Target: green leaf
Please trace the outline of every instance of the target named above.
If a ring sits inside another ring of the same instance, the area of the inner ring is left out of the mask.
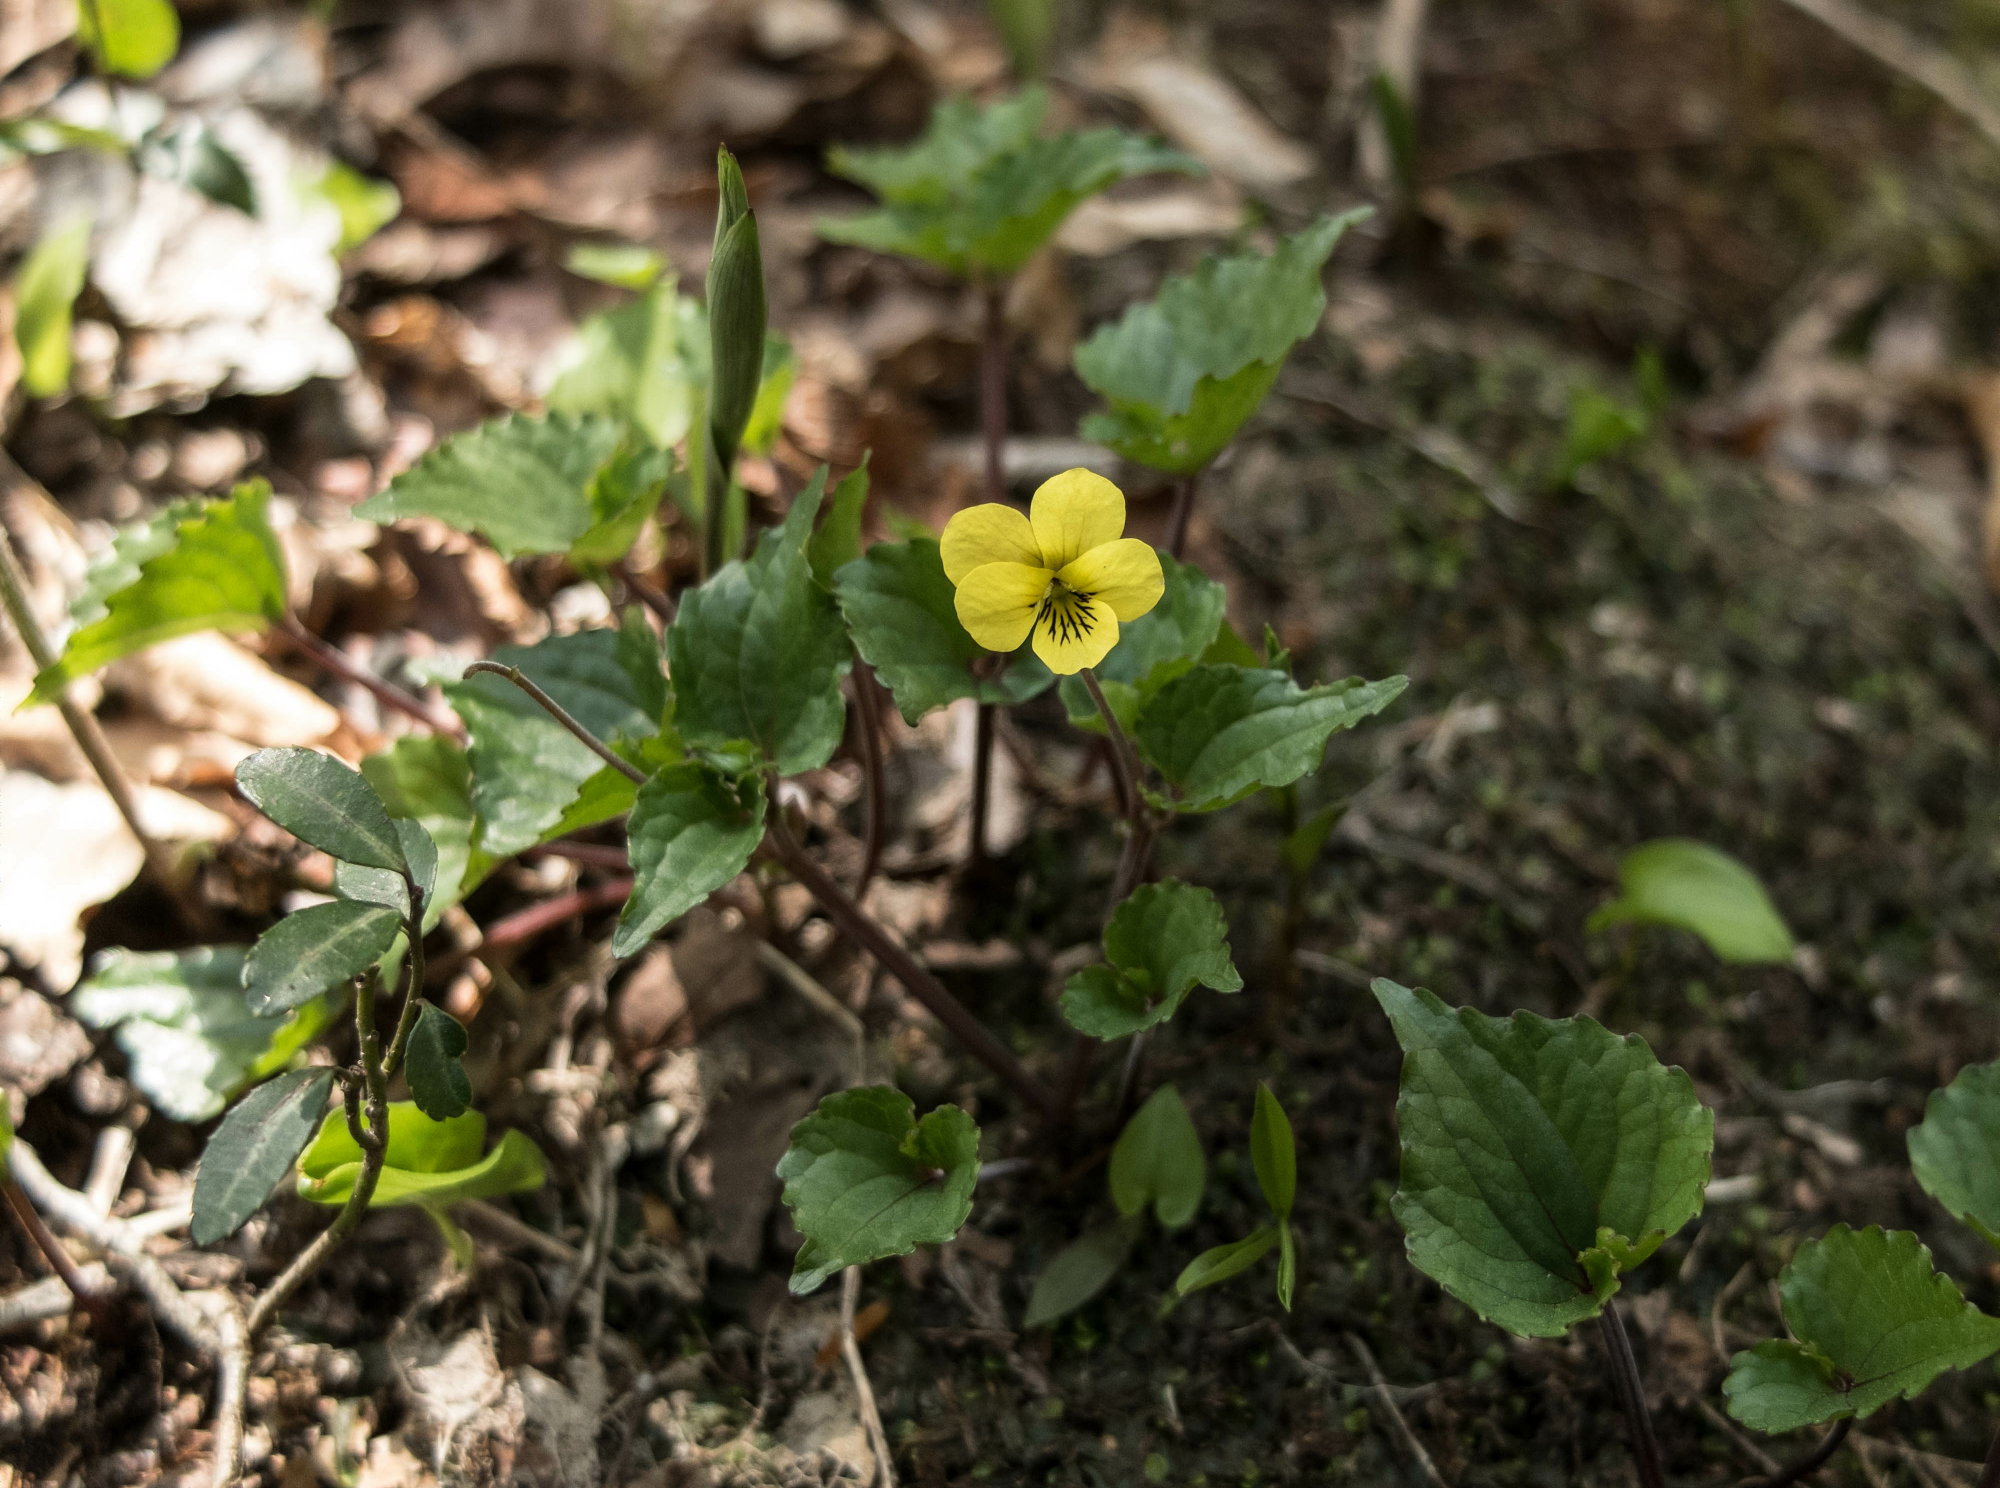
[[[1231,959],[1226,918],[1214,896],[1206,889],[1169,880],[1137,888],[1112,914],[1103,936],[1108,965],[1088,967],[1069,978],[1060,1000],[1064,1017],[1079,1031],[1101,1038],[1123,1037],[1171,1018],[1196,984],[1227,994],[1242,990],[1242,980]]]
[[[653,286],[666,272],[667,262],[655,249],[640,244],[612,242],[582,242],[571,245],[565,254],[564,269],[571,274],[613,286],[642,292]]]
[[[613,943],[613,955],[628,956],[642,948],[659,930],[699,904],[744,870],[764,833],[764,795],[761,781],[753,775],[740,785],[699,762],[689,762],[662,769],[637,790],[628,826],[628,851],[634,874],[634,889],[623,911]]]
[[[942,567],[938,540],[923,537],[875,544],[862,557],[841,567],[833,578],[834,594],[852,632],[854,645],[891,692],[905,720],[913,724],[926,713],[965,697],[1005,706],[1024,701],[1045,691],[1053,679],[1045,666],[1030,656],[1018,658],[997,676],[985,676],[987,653],[970,637],[956,616],[953,588]]]
[[[816,580],[824,587],[832,589],[838,570],[861,556],[861,531],[869,488],[869,451],[864,451],[862,463],[837,484],[822,521],[807,543],[809,561]]]
[[[134,164],[147,175],[187,187],[214,202],[254,217],[257,211],[256,191],[241,160],[198,117],[166,121],[142,137],[133,153]]]
[[[1173,1230],[1190,1223],[1199,1206],[1206,1182],[1205,1156],[1198,1136],[1174,1085],[1162,1085],[1132,1116],[1114,1145],[1109,1166],[1109,1187],[1113,1202],[1123,1216],[1136,1217],[1150,1204],[1160,1225]]]
[[[1779,964],[1789,961],[1795,949],[1794,939],[1754,873],[1736,859],[1708,845],[1688,839],[1670,838],[1647,843],[1629,852],[1620,863],[1621,898],[1596,910],[1586,926],[1592,932],[1623,921],[1687,929],[1701,937],[1718,957],[1733,964]]]
[[[339,861],[335,863],[334,890],[342,899],[389,908],[405,918],[410,910],[408,884],[401,873]],[[438,848],[424,828],[416,821],[391,818],[412,877],[424,899],[427,923],[433,920],[432,907],[438,867]]]
[[[11,1100],[0,1095],[0,1179],[5,1179],[8,1175],[8,1166],[10,1151],[15,1136],[11,1110]]]
[[[1152,301],[1136,304],[1077,348],[1075,362],[1083,381],[1111,404],[1110,412],[1085,421],[1084,436],[1105,443],[1128,459],[1171,473],[1190,474],[1206,465],[1231,439],[1267,393],[1293,346],[1315,331],[1326,308],[1321,278],[1327,260],[1347,228],[1373,211],[1361,207],[1336,217],[1323,216],[1299,233],[1281,240],[1272,255],[1247,254],[1206,259],[1192,274],[1167,280]]]
[[[269,1014],[296,1007],[368,971],[390,951],[401,929],[401,915],[380,905],[338,900],[290,913],[265,932],[253,946],[244,967],[243,988],[247,1004],[254,1013]]]
[[[581,786],[603,767],[603,762],[519,688],[503,677],[481,672],[444,689],[469,731],[473,802],[483,829],[481,847],[502,858],[534,845],[559,820]],[[499,648],[492,660],[521,670],[593,734],[613,745],[657,735],[666,709],[665,684],[654,656],[627,632],[601,629],[548,637],[534,645]]]
[[[259,750],[237,765],[236,781],[243,794],[268,817],[304,842],[340,860],[399,873],[408,869],[401,838],[380,797],[361,774],[328,754],[301,746]]]
[[[1005,46],[1015,76],[1024,82],[1045,76],[1048,51],[1055,25],[1056,0],[989,0],[989,12]]]
[[[631,422],[660,448],[671,448],[687,436],[707,377],[708,327],[702,307],[682,297],[672,281],[662,280],[630,303],[586,318],[580,325],[545,400],[551,414],[583,415],[606,414]]]
[[[597,521],[570,544],[569,556],[574,563],[586,567],[606,565],[625,559],[665,495],[674,463],[671,453],[637,438],[623,443],[593,476],[586,494]]]
[[[1198,1255],[1180,1274],[1174,1284],[1175,1295],[1183,1297],[1195,1291],[1221,1283],[1242,1273],[1263,1258],[1278,1242],[1278,1228],[1266,1223],[1241,1240],[1213,1248]]]
[[[88,1028],[113,1031],[127,1059],[130,1081],[159,1113],[174,1120],[196,1124],[220,1114],[229,1098],[251,1082],[283,1068],[335,1016],[340,999],[321,998],[280,1017],[257,1016],[246,1008],[242,987],[245,946],[211,946],[179,952],[137,953],[117,948],[103,953],[67,1002],[68,1011]]]
[[[333,207],[339,216],[341,226],[334,256],[342,257],[373,236],[397,217],[401,210],[401,197],[396,187],[388,181],[369,177],[342,161],[332,159],[310,190]]]
[[[1162,597],[1151,611],[1120,629],[1119,642],[1094,671],[1121,726],[1130,733],[1140,709],[1165,682],[1191,668],[1215,644],[1223,624],[1228,591],[1196,567],[1159,552],[1165,585]],[[1102,735],[1105,727],[1085,686],[1078,677],[1065,677],[1060,693],[1073,725]]]
[[[482,1158],[486,1118],[474,1110],[439,1122],[425,1115],[414,1102],[394,1102],[388,1108],[389,1133],[384,1169],[368,1207],[439,1206],[468,1200],[487,1199],[540,1188],[547,1178],[542,1153],[525,1134],[512,1129]],[[342,1111],[329,1113],[313,1142],[299,1160],[298,1194],[314,1203],[343,1205],[351,1194],[362,1165],[362,1153],[348,1129]]]
[[[1187,155],[1112,128],[1043,137],[1037,133],[1049,100],[1045,89],[1034,87],[984,108],[960,96],[939,103],[923,135],[909,147],[865,150],[837,147],[828,154],[833,172],[876,190],[885,205],[861,216],[819,222],[820,233],[830,240],[924,259],[958,274],[1013,272],[1042,246],[1079,202],[1124,178],[1164,171],[1198,174],[1202,167]]]
[[[159,72],[174,56],[180,43],[179,17],[169,0],[79,0],[77,36],[104,74],[143,80]]]
[[[739,449],[764,372],[767,306],[756,214],[750,210],[740,168],[726,148],[718,152],[719,207],[713,251],[707,273],[706,292],[711,338],[709,414],[716,445],[725,470]]]
[[[1402,1178],[1393,1202],[1412,1263],[1485,1318],[1519,1336],[1550,1337],[1598,1313],[1618,1287],[1618,1273],[1641,1261],[1699,1210],[1710,1169],[1714,1118],[1699,1102],[1684,1070],[1662,1066],[1637,1036],[1620,1038],[1586,1017],[1552,1020],[1524,1011],[1504,1020],[1446,1006],[1431,994],[1378,978],[1372,985],[1405,1053],[1397,1110],[1402,1144]]]
[[[1821,1239],[1804,1243],[1779,1278],[1783,1316],[1795,1340],[1771,1340],[1735,1357],[1723,1387],[1731,1416],[1756,1430],[1778,1432],[1850,1416],[1861,1419],[1898,1397],[1914,1398],[1940,1373],[1970,1366],[2000,1350],[2000,1322],[1964,1300],[1953,1281],[1935,1270],[1930,1253],[1911,1232],[1836,1226]]]
[[[978,1129],[967,1114],[955,1106],[941,1106],[917,1121],[911,1099],[891,1087],[862,1087],[829,1095],[792,1130],[789,1148],[776,1169],[793,1222],[804,1238],[790,1283],[793,1294],[809,1294],[840,1269],[950,1240],[968,1217],[978,1170]]]
[[[360,771],[380,797],[392,819],[414,821],[431,838],[436,856],[433,888],[427,903],[426,920],[428,924],[483,880],[494,864],[493,856],[474,845],[477,823],[472,800],[472,771],[466,748],[444,734],[407,734],[386,750],[362,760]]]
[[[64,686],[117,659],[171,638],[203,630],[258,631],[286,615],[286,571],[282,550],[265,516],[270,490],[260,481],[237,486],[229,498],[199,505],[175,523],[173,545],[142,562],[135,580],[105,597],[105,614],[71,634],[57,662],[37,676],[32,701],[49,701]]]
[[[264,1204],[312,1138],[335,1082],[336,1072],[327,1066],[288,1071],[251,1091],[229,1111],[209,1140],[196,1175],[190,1232],[196,1245],[210,1245],[235,1232]]]
[[[15,336],[23,361],[21,385],[30,398],[52,398],[68,391],[72,366],[73,307],[84,285],[88,264],[92,222],[88,212],[68,215],[49,228],[28,252],[15,279]]]
[[[1134,733],[1140,750],[1174,788],[1176,809],[1199,812],[1225,806],[1260,787],[1284,786],[1318,769],[1329,737],[1386,708],[1408,685],[1402,676],[1370,682],[1355,678],[1302,690],[1281,670],[1204,664],[1168,681],[1139,712]]]
[[[434,1004],[421,1002],[405,1053],[405,1073],[414,1102],[424,1115],[439,1123],[464,1114],[471,1104],[472,1086],[461,1061],[468,1045],[467,1032],[457,1021]]]
[[[750,741],[780,775],[792,775],[824,765],[837,747],[844,729],[845,705],[839,682],[851,665],[852,649],[833,600],[814,580],[806,548],[826,481],[824,466],[795,500],[782,526],[763,533],[751,559],[727,563],[705,583],[684,596],[666,641],[676,696],[676,722],[683,739],[691,747],[724,748],[737,741]]]
[[[378,494],[354,507],[355,515],[384,524],[415,516],[431,516],[458,530],[481,533],[504,557],[565,552],[604,518],[591,499],[595,477],[619,450],[624,427],[612,418],[553,413],[544,417],[512,415],[490,421],[444,441]]]
[[[1124,1265],[1144,1226],[1142,1217],[1124,1216],[1086,1231],[1052,1257],[1036,1279],[1022,1324],[1024,1330],[1044,1327],[1087,1303],[1101,1292]]]
[[[1923,1120],[1907,1134],[1911,1166],[1921,1187],[1949,1212],[1978,1231],[1990,1244],[2000,1247],[2000,1062],[1965,1067],[1948,1086],[1930,1093]]]
[[[1250,1141],[1254,1169],[1262,1192],[1280,1221],[1289,1220],[1296,1191],[1296,1158],[1292,1127],[1282,1106],[1264,1082],[1258,1082]]]
[[[1645,437],[1651,425],[1645,411],[1629,407],[1586,385],[1572,392],[1563,447],[1547,480],[1553,490],[1569,486],[1584,469],[1614,455]]]
[[[1280,1248],[1280,1256],[1276,1282],[1276,1296],[1285,1311],[1290,1311],[1295,1290],[1297,1269],[1297,1252],[1294,1228],[1288,1220],[1281,1220],[1278,1225]]]
[[[761,377],[742,435],[741,448],[754,455],[769,455],[782,429],[784,411],[798,372],[798,364],[789,342],[779,335],[767,333],[764,344]]]

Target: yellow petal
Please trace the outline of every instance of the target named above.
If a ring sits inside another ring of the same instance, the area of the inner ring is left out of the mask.
[[[1107,605],[1120,621],[1131,622],[1153,609],[1164,592],[1163,570],[1156,552],[1149,544],[1137,539],[1119,539],[1091,549],[1063,568],[1056,577],[1068,589],[1092,596],[1100,604]]]
[[[1031,524],[1042,562],[1052,570],[1059,570],[1089,550],[1120,538],[1125,522],[1124,496],[1112,482],[1090,471],[1078,467],[1055,476],[1038,488],[1031,502]]]
[[[1035,616],[1033,651],[1053,672],[1068,676],[1100,662],[1118,642],[1119,624],[1116,614],[1107,606],[1085,595],[1071,593],[1058,586],[1052,589]]]
[[[959,581],[955,596],[955,609],[962,625],[978,644],[990,651],[1009,652],[1019,647],[1034,624],[1036,613],[1053,579],[1048,569],[1015,562],[990,562],[972,569]]]
[[[941,558],[946,575],[955,586],[975,569],[988,563],[1009,563],[1040,567],[1044,564],[1028,517],[1015,508],[994,502],[963,509],[949,519],[941,539]]]

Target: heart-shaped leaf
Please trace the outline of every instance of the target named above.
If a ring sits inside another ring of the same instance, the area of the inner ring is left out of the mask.
[[[741,785],[702,764],[691,762],[664,768],[637,790],[628,825],[628,852],[634,872],[634,888],[622,914],[612,947],[616,956],[632,955],[659,931],[740,874],[763,838],[764,798],[761,781],[753,775]]]
[[[1227,923],[1219,903],[1207,889],[1169,880],[1137,888],[1114,912],[1103,935],[1108,964],[1084,968],[1069,979],[1060,998],[1064,1017],[1078,1030],[1099,1038],[1123,1037],[1171,1018],[1196,984],[1224,993],[1240,992],[1243,982],[1231,959]]]
[[[1393,1202],[1412,1263],[1488,1320],[1520,1336],[1555,1337],[1576,1322],[1595,1316],[1618,1287],[1620,1273],[1641,1261],[1699,1210],[1710,1169],[1714,1121],[1683,1070],[1662,1066],[1637,1036],[1618,1037],[1585,1016],[1553,1021],[1525,1011],[1501,1020],[1468,1008],[1450,1009],[1430,993],[1377,978],[1372,987],[1405,1053],[1397,1108],[1402,1146],[1402,1178]]]
[[[1122,1216],[1140,1216],[1150,1204],[1161,1226],[1175,1230],[1192,1221],[1206,1185],[1205,1157],[1197,1132],[1174,1085],[1161,1085],[1130,1119],[1113,1146],[1108,1175],[1111,1197]]]
[[[264,1016],[295,1007],[363,974],[389,953],[402,927],[402,917],[397,911],[380,905],[341,900],[293,912],[266,931],[252,947],[243,970],[243,994],[251,1011]]]
[[[204,630],[259,631],[286,615],[286,563],[266,515],[270,488],[260,481],[239,485],[229,498],[177,510],[170,544],[161,547],[158,524],[146,524],[144,549],[148,554],[129,583],[102,596],[106,612],[70,635],[57,662],[37,675],[31,701],[50,701],[62,687],[122,657],[171,638]],[[118,554],[121,564],[129,563],[133,549]]]
[[[1965,1067],[1947,1087],[1931,1092],[1922,1121],[1908,1133],[1907,1143],[1914,1175],[1926,1192],[1955,1216],[1974,1228],[1990,1243],[2000,1248],[2000,1062]]]
[[[942,567],[938,541],[931,538],[914,538],[904,542],[874,544],[862,557],[841,567],[833,578],[834,593],[852,631],[855,647],[890,690],[905,721],[914,724],[924,714],[965,697],[1004,706],[1025,701],[1045,691],[1054,678],[1045,666],[1031,655],[1015,658],[998,676],[989,676],[990,656],[966,631],[956,616],[954,590]]]
[[[1205,811],[1224,806],[1259,788],[1288,785],[1319,768],[1329,738],[1387,707],[1408,685],[1401,676],[1371,682],[1355,678],[1302,690],[1281,670],[1205,663],[1165,683],[1140,710],[1135,725],[1135,742],[1174,790],[1173,806],[1185,811]]]
[[[862,1087],[832,1094],[792,1129],[789,1147],[777,1168],[794,1224],[804,1237],[789,1286],[796,1295],[809,1294],[840,1269],[950,1240],[968,1217],[978,1172],[978,1129],[965,1112],[947,1104],[916,1120],[912,1100],[892,1087]]]
[[[464,1114],[471,1104],[472,1088],[461,1061],[469,1042],[465,1030],[454,1018],[429,1002],[421,1002],[405,1053],[405,1073],[414,1102],[424,1115],[439,1123]]]
[[[1076,367],[1084,382],[1112,405],[1110,413],[1086,419],[1084,434],[1136,462],[1179,475],[1199,470],[1222,449],[1261,402],[1294,344],[1314,332],[1326,306],[1320,275],[1345,229],[1372,211],[1362,207],[1336,217],[1322,217],[1298,234],[1282,239],[1270,256],[1253,253],[1208,259],[1192,274],[1167,280],[1152,301],[1136,304],[1076,349]]]
[[[408,869],[401,838],[380,798],[362,775],[327,753],[299,747],[261,749],[238,764],[235,780],[247,799],[273,821],[303,841],[339,860],[400,873]]]
[[[230,1110],[209,1140],[196,1176],[190,1234],[196,1245],[209,1245],[234,1232],[261,1207],[298,1158],[319,1125],[337,1074],[329,1067],[289,1070],[251,1091]]]
[[[677,728],[688,746],[720,749],[741,741],[751,742],[780,775],[792,775],[821,766],[830,758],[844,731],[845,705],[839,682],[851,665],[852,649],[833,599],[815,582],[806,548],[825,485],[824,466],[794,501],[782,527],[764,532],[751,560],[730,562],[699,587],[684,596],[667,638],[669,669],[674,680]]]
[[[1645,844],[1625,855],[1620,864],[1621,898],[1597,910],[1589,920],[1590,931],[1621,922],[1656,924],[1688,930],[1700,936],[1720,959],[1736,964],[1781,964],[1790,960],[1795,948],[1794,939],[1754,873],[1738,860],[1706,844],[1687,839],[1663,839]]]
[[[259,1016],[246,1007],[242,982],[247,947],[214,945],[179,952],[139,953],[118,949],[102,953],[89,975],[67,999],[67,1010],[88,1028],[112,1030],[128,1062],[128,1077],[157,1112],[173,1120],[197,1124],[221,1113],[227,1100],[249,1083],[284,1067],[324,1028],[341,1006],[337,998],[325,996],[279,1016]]]
[[[1913,1398],[1941,1372],[1965,1368],[2000,1350],[2000,1322],[1964,1300],[1953,1281],[1935,1270],[1929,1251],[1909,1232],[1837,1225],[1821,1239],[1804,1243],[1779,1278],[1782,1313],[1794,1339],[1768,1341],[1736,1356],[1723,1387],[1731,1416],[1756,1430],[1778,1432],[1845,1417],[1865,1417],[1897,1397]]]

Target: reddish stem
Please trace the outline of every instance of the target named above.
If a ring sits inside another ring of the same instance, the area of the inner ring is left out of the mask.
[[[407,716],[434,731],[462,741],[466,737],[463,725],[455,718],[435,713],[418,698],[359,667],[342,650],[327,643],[304,626],[294,615],[287,613],[278,624],[278,633],[327,671],[366,690],[384,706]]]

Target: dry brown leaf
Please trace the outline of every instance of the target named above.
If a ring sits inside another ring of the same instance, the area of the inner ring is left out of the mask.
[[[1234,232],[1243,220],[1243,204],[1239,192],[1220,176],[1193,181],[1178,180],[1150,190],[1101,195],[1087,200],[1069,216],[1054,240],[1062,251],[1086,257],[1106,257],[1144,241],[1165,241],[1225,236]]]
[[[340,727],[340,712],[307,689],[274,671],[262,658],[224,635],[208,632],[171,639],[113,663],[104,673],[107,686],[153,717],[178,729],[226,735],[253,747],[320,744]]]
[[[63,1076],[91,1053],[90,1036],[47,998],[11,979],[0,978],[0,1093],[11,1092],[24,1101]],[[11,1114],[18,1120],[22,1112],[17,1108]]]

